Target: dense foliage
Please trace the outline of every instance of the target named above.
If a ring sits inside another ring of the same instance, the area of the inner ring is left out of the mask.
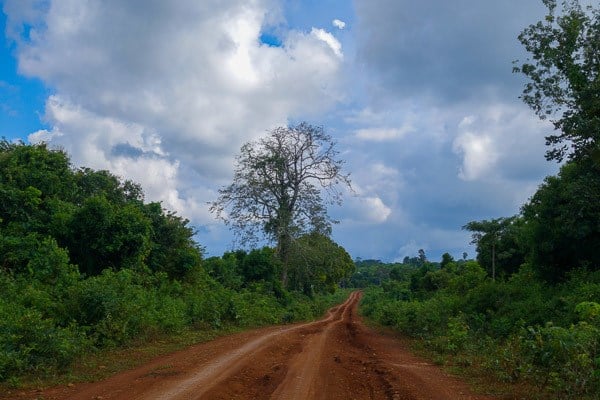
[[[372,319],[416,338],[430,350],[437,353],[440,361],[449,360],[505,382],[527,382],[537,388],[536,393],[529,393],[530,398],[592,398],[600,391],[600,273],[583,270],[570,271],[562,284],[552,284],[539,280],[527,265],[507,279],[492,281],[486,270],[473,260],[448,262],[443,268],[432,264],[419,267],[403,264],[379,264],[379,270],[387,269],[389,278],[384,280],[380,286],[372,286],[366,290],[361,307],[362,313]]]
[[[509,218],[469,222],[464,228],[473,232],[473,242],[477,250],[477,260],[488,272],[493,279],[497,276],[506,278],[517,272],[522,264],[527,263],[540,279],[553,283],[564,281],[571,270],[582,268],[592,271],[600,269],[600,167],[592,159],[572,161],[564,165],[557,176],[548,176],[529,201],[523,205],[520,214]]]
[[[0,141],[0,306],[0,380],[16,384],[22,375],[41,376],[68,368],[78,356],[100,349],[121,346],[167,334],[177,334],[187,330],[219,329],[226,326],[246,327],[310,319],[322,314],[324,310],[341,296],[319,295],[335,287],[336,271],[325,271],[325,280],[320,276],[330,258],[325,257],[315,280],[318,285],[307,295],[283,290],[279,278],[281,265],[270,248],[235,252],[203,260],[202,249],[193,239],[194,232],[185,219],[163,209],[160,203],[144,203],[142,188],[132,182],[124,181],[108,172],[73,168],[66,153],[50,149],[45,145],[29,145]],[[341,249],[328,239],[323,238],[329,249]]]
[[[72,169],[67,153],[57,150],[49,150],[44,144],[32,146],[1,141],[0,146],[0,231],[1,235],[0,252],[3,256],[3,271],[8,272],[21,272],[26,269],[30,254],[20,254],[24,246],[20,242],[25,239],[31,247],[46,240],[54,240],[58,246],[68,252],[69,262],[78,266],[80,272],[87,276],[97,275],[107,268],[116,270],[126,268],[141,270],[150,269],[155,272],[165,272],[172,278],[183,278],[187,272],[200,263],[202,251],[193,240],[193,229],[188,226],[188,221],[164,210],[159,203],[144,204],[142,189],[132,182],[121,180],[107,171],[95,171],[88,168]]]
[[[569,270],[582,267],[592,270],[600,269],[600,166],[588,160],[572,162],[563,166],[558,176],[547,177],[536,193],[523,208],[522,217],[526,224],[523,228],[524,239],[528,244],[530,261],[537,269],[543,278],[550,281],[561,281]]]

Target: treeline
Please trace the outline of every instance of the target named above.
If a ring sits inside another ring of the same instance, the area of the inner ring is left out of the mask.
[[[231,253],[203,260],[203,248],[194,241],[194,231],[187,220],[163,208],[159,202],[145,203],[141,186],[104,171],[72,167],[65,151],[49,149],[46,145],[28,145],[1,140],[0,148],[0,380],[17,385],[21,376],[42,376],[56,373],[68,368],[76,358],[96,350],[120,346],[186,330],[215,329],[233,325],[245,327],[309,319],[321,314],[337,299],[332,295],[340,278],[347,273],[335,268],[339,260],[346,260],[346,266],[353,266],[347,253],[325,236],[309,235],[299,239],[297,249],[302,256],[293,261],[293,280],[288,287],[283,287],[279,279],[280,263],[271,248]],[[307,263],[315,264],[317,268],[308,270]]]
[[[445,253],[440,263],[423,262],[420,266],[413,263],[386,264],[372,261],[367,267],[358,263],[357,274],[351,279],[359,284],[366,275],[377,276],[381,284],[366,291],[361,311],[370,318],[419,339],[429,349],[438,354],[439,360],[470,367],[505,382],[526,383],[536,389],[524,394],[530,398],[596,398],[600,390],[600,166],[590,159],[565,164],[557,176],[548,177],[516,216],[488,221],[474,221],[464,227],[472,231],[477,250],[477,260],[455,260]]]

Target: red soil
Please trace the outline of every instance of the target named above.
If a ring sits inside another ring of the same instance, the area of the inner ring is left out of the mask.
[[[57,387],[34,393],[20,393],[19,399],[72,400],[199,399],[383,399],[404,400],[431,399],[440,400],[493,399],[489,397],[472,394],[464,383],[442,372],[439,368],[412,355],[403,344],[392,338],[378,334],[365,326],[356,313],[361,293],[355,292],[341,305],[331,309],[325,318],[316,322],[255,330],[217,339],[154,360],[135,369],[121,373],[100,382]]]

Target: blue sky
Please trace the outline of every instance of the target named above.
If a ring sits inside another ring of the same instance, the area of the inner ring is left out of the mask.
[[[458,0],[454,2],[393,0],[317,1],[240,0],[172,1],[109,0],[82,2],[78,0],[3,0],[0,20],[3,37],[0,50],[0,136],[32,142],[45,141],[70,151],[74,164],[108,170],[144,185],[148,200],[162,201],[164,206],[190,219],[199,229],[198,240],[212,256],[232,247],[232,234],[208,212],[207,202],[216,199],[218,188],[230,182],[238,147],[277,126],[304,120],[324,126],[337,142],[355,191],[346,195],[344,204],[329,211],[341,223],[334,227],[333,238],[355,257],[399,260],[423,248],[434,261],[447,251],[459,258],[464,250],[474,257],[468,234],[460,228],[468,221],[514,215],[546,176],[556,172],[557,166],[544,160],[544,138],[553,128],[540,120],[518,99],[524,81],[512,72],[512,60],[526,58],[516,37],[524,27],[544,17],[542,0],[489,2]]]
[[[19,74],[17,70],[17,61],[15,57],[15,44],[4,36],[0,48],[0,137],[13,138],[22,138],[25,133],[34,132],[45,127],[40,118],[44,110],[44,105],[48,92],[44,85],[40,80],[33,78],[27,78]],[[6,25],[6,14],[0,14],[0,30],[5,33]]]

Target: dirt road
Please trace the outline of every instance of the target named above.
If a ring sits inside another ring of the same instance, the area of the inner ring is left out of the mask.
[[[363,325],[355,313],[361,293],[355,292],[342,305],[332,308],[324,319],[317,322],[262,329],[221,338],[160,358],[133,370],[121,373],[101,382],[50,389],[35,395],[46,400],[72,399],[76,400],[191,399],[388,399],[433,399],[437,400],[478,399],[490,398],[471,394],[463,383],[446,375],[437,368],[413,356],[398,341],[377,334]]]

